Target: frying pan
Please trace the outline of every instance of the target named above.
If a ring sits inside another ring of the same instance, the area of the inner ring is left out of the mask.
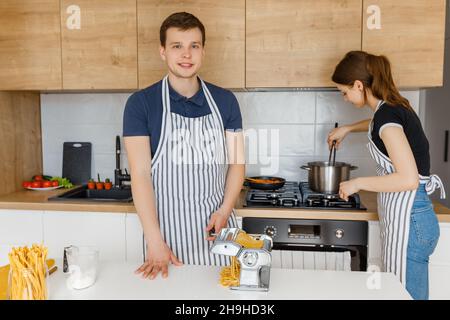
[[[278,177],[266,176],[255,176],[253,177],[249,177],[245,178],[245,182],[244,185],[251,187],[249,188],[264,190],[276,190],[282,188],[284,185],[286,180],[282,178]],[[264,183],[257,180],[270,180],[274,181],[270,183]]]

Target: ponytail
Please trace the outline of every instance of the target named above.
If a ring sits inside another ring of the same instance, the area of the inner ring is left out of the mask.
[[[350,51],[337,66],[332,77],[333,82],[340,84],[353,86],[354,82],[357,80],[361,81],[366,89],[370,89],[373,95],[378,99],[383,100],[390,105],[395,106],[401,106],[413,110],[409,102],[406,98],[402,97],[395,85],[392,74],[389,60],[383,55],[378,56],[362,51]]]

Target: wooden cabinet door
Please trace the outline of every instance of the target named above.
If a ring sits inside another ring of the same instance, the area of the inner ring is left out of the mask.
[[[59,13],[59,0],[1,0],[0,5],[0,90],[34,90],[61,89],[61,55]]]
[[[446,5],[445,0],[399,0],[395,1],[387,0],[364,0],[363,39],[362,49],[374,54],[383,54],[387,56],[392,64],[394,80],[398,86],[405,88],[412,87],[426,87],[443,86],[443,72],[445,29],[445,15]]]
[[[246,87],[324,87],[333,86],[331,79],[332,74],[336,65],[349,50],[361,50],[361,16],[362,0],[304,0],[300,1],[288,0],[247,0],[246,23]]]
[[[159,54],[159,48],[160,44],[159,35],[160,26],[167,16],[176,12],[184,11],[194,14],[204,25],[206,30],[205,57],[201,68],[200,75],[204,80],[226,88],[245,88],[245,0],[230,0],[226,1],[212,0],[187,0],[183,1],[173,0],[138,0],[138,30],[139,72],[139,87],[144,88],[161,79],[167,72],[166,67]]]
[[[136,15],[136,0],[61,0],[62,63],[64,89],[137,89],[137,46]]]

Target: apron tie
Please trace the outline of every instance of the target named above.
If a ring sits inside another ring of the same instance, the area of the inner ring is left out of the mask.
[[[432,194],[436,189],[436,188],[440,188],[440,196],[441,200],[446,198],[446,194],[443,183],[439,176],[438,176],[434,174],[427,177],[420,176],[420,181],[425,183],[425,191],[426,189],[428,195]]]

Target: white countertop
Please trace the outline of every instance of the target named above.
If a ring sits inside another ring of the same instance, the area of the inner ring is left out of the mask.
[[[363,272],[348,272],[280,269],[272,268],[269,292],[234,291],[222,286],[218,283],[220,267],[192,266],[187,265],[180,267],[170,266],[168,279],[162,279],[160,275],[154,280],[143,279],[139,276],[134,274],[134,270],[138,267],[139,263],[125,263],[108,261],[100,264],[98,277],[96,283],[91,287],[81,290],[69,289],[66,284],[67,275],[62,272],[61,263],[58,263],[58,270],[50,276],[49,283],[50,299],[65,300],[73,299],[126,300],[130,299],[139,300],[236,300],[244,299],[253,300],[304,300],[315,299],[319,300],[338,299],[370,300],[391,299],[411,299],[411,297],[396,278],[392,274],[380,273],[380,289],[369,289],[366,284],[371,274]]]

